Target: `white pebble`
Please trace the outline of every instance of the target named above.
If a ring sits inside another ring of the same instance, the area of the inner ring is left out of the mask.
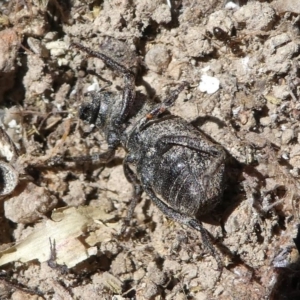
[[[208,94],[212,94],[219,90],[220,84],[220,80],[214,77],[209,76],[205,74],[204,73],[201,77],[201,81],[200,82],[199,87],[198,87],[201,92],[207,92]]]

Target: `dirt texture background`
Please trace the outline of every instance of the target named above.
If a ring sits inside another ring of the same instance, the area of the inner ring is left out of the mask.
[[[243,1],[234,5],[223,1],[185,0],[180,1],[148,0],[135,1],[115,0],[96,1],[92,0],[13,0],[0,2],[0,124],[18,149],[14,152],[6,137],[1,135],[2,177],[1,188],[5,189],[5,170],[12,169],[10,192],[2,196],[0,211],[0,299],[208,299],[299,299],[298,226],[299,221],[300,119],[300,7],[296,0],[260,1]],[[120,148],[115,159],[109,164],[63,162],[55,165],[51,158],[57,156],[77,156],[106,151],[103,133],[78,119],[78,109],[82,103],[91,100],[87,92],[104,88],[122,96],[123,78],[105,66],[103,62],[70,47],[70,42],[78,42],[96,51],[101,51],[136,72],[137,101],[161,102],[181,81],[189,81],[190,87],[181,93],[171,112],[192,123],[226,149],[228,156],[226,179],[227,184],[222,203],[208,216],[202,218],[205,227],[211,234],[225,266],[220,278],[216,262],[203,247],[198,232],[168,220],[145,195],[136,208],[134,217],[125,235],[121,235],[121,225],[125,217],[132,193],[131,185],[125,179],[122,166],[125,150]],[[219,39],[212,34],[217,26],[228,35]],[[71,238],[61,236],[66,228],[61,224],[68,224]],[[56,243],[51,257],[49,239]],[[18,252],[17,258],[7,259],[12,252]]]

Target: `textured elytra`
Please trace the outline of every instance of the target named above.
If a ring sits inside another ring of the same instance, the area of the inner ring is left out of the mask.
[[[126,149],[127,154],[123,162],[124,174],[133,187],[133,195],[128,212],[127,220],[131,220],[135,206],[144,191],[166,216],[180,223],[188,226],[200,232],[204,244],[217,261],[220,270],[223,265],[218,254],[212,245],[208,234],[202,225],[194,216],[204,214],[212,210],[221,199],[224,187],[225,151],[219,146],[214,144],[197,129],[181,118],[171,115],[167,109],[173,105],[180,92],[189,86],[187,82],[182,82],[179,87],[171,92],[169,97],[160,104],[155,105],[145,113],[137,113],[138,117],[130,119],[135,102],[135,75],[128,69],[104,54],[89,49],[79,44],[72,45],[87,53],[91,56],[102,59],[106,65],[124,76],[125,84],[123,90],[123,96],[119,98],[110,93],[100,91],[92,94],[92,102],[82,106],[80,110],[80,117],[86,121],[99,127],[103,132],[108,145],[107,152],[94,154],[90,157],[77,157],[76,160],[98,160],[105,163],[113,159],[117,147],[122,146]]]
[[[212,210],[220,200],[223,191],[224,155],[221,149],[209,142],[200,131],[196,129],[181,118],[168,115],[151,122],[147,127],[138,131],[134,130],[131,134],[126,146],[131,160],[136,164],[138,177],[144,186],[152,188],[155,193],[162,197],[158,197],[175,210],[190,217],[194,217],[197,213],[204,214]]]

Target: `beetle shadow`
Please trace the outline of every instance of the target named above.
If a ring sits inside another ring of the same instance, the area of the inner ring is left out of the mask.
[[[242,175],[244,166],[239,162],[225,149],[226,154],[225,169],[225,187],[224,192],[220,201],[214,209],[208,213],[202,215],[200,210],[196,216],[199,221],[210,224],[216,226],[221,226],[224,233],[224,222],[239,204],[242,200],[240,189]],[[215,123],[219,128],[223,128],[227,126],[225,122],[215,117],[207,115],[208,116],[201,116],[192,121],[191,124],[195,127],[210,141],[216,144],[218,144],[213,138],[201,130],[201,127],[207,122]]]
[[[244,185],[245,177],[250,177],[256,179],[261,187],[265,185],[265,179],[263,175],[252,166],[240,162],[225,149],[226,154],[225,167],[225,185],[223,194],[221,199],[214,209],[205,214],[201,214],[201,210],[196,214],[196,218],[201,222],[216,226],[220,226],[223,234],[218,240],[208,231],[208,233],[211,239],[222,254],[230,258],[231,264],[226,267],[228,269],[234,268],[238,265],[243,265],[253,276],[252,280],[256,281],[255,274],[255,270],[252,266],[245,263],[241,257],[236,253],[232,253],[230,249],[222,242],[225,238],[227,234],[225,228],[225,224],[231,215],[243,201],[247,200],[247,195],[244,189]],[[213,138],[205,134],[199,127],[208,121],[216,123],[220,128],[227,127],[226,123],[214,117],[208,116],[198,118],[191,123],[202,132],[202,134],[209,140],[216,144],[218,144]],[[253,206],[260,201],[258,199],[254,199]]]
[[[192,125],[197,128],[202,132],[201,127],[202,126],[207,122],[211,122],[217,124],[219,128],[222,128],[227,126],[227,124],[223,121],[213,116],[206,115],[204,116],[200,116],[196,118],[196,119],[191,122]],[[212,138],[208,136],[204,133],[205,136],[209,139],[211,140]]]
[[[159,103],[160,102],[156,100],[158,100],[157,97],[158,96],[155,89],[146,81],[142,78],[139,78],[139,80],[138,84],[144,87],[147,94],[147,101],[152,101],[148,99],[152,99],[153,102],[155,102]]]
[[[225,187],[224,192],[220,201],[213,210],[205,214],[201,214],[200,210],[196,216],[199,221],[213,225],[222,227],[223,232],[225,233],[224,224],[229,217],[244,199],[244,195],[241,191],[242,177],[244,166],[240,163],[226,151],[225,174]]]
[[[246,174],[258,180],[260,186],[265,186],[265,179],[261,173],[254,168],[254,166],[248,165],[241,163],[235,158],[225,149],[226,153],[225,172],[225,186],[224,190],[223,195],[220,201],[213,210],[206,214],[201,215],[200,211],[196,216],[200,221],[206,223],[217,226],[221,226],[224,234],[226,235],[225,226],[226,221],[234,211],[243,201],[247,200],[247,196],[244,190],[243,182],[245,181],[244,174]],[[254,199],[253,206],[255,206],[255,202],[259,202],[259,199]],[[252,196],[255,198],[255,195]]]
[[[206,214],[201,214],[200,210],[196,216],[197,219],[202,222],[217,226],[221,226],[224,234],[226,234],[224,227],[225,222],[233,212],[246,197],[243,186],[243,182],[245,179],[243,175],[245,173],[250,176],[257,179],[261,187],[265,185],[265,180],[263,175],[252,166],[241,163],[225,149],[226,154],[225,169],[225,186],[222,198],[213,210]],[[211,122],[217,124],[219,128],[227,127],[228,125],[223,121],[215,117],[209,116],[204,116],[196,118],[196,119],[190,123],[197,128],[209,140],[216,144],[218,144],[214,139],[203,132],[200,128],[207,122]]]
[[[275,269],[276,267],[275,279],[269,295],[269,300],[279,300],[286,299],[293,300],[300,299],[300,288],[299,290],[300,282],[300,260],[299,256],[300,250],[300,225],[298,225],[297,237],[293,239],[295,246],[282,247],[279,252],[274,258],[272,264]],[[291,257],[298,257],[296,260],[291,259]],[[296,256],[295,252],[297,252],[297,256]]]

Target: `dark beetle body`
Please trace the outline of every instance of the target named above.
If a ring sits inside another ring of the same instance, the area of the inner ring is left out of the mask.
[[[139,117],[130,118],[135,98],[135,76],[132,72],[102,53],[95,52],[79,44],[73,44],[76,47],[92,56],[100,58],[110,67],[124,76],[125,82],[122,99],[118,98],[107,92],[99,92],[92,95],[92,102],[83,106],[80,111],[80,117],[100,128],[104,132],[109,151],[88,157],[83,157],[76,159],[82,161],[86,160],[97,159],[105,163],[113,159],[116,148],[122,145],[128,153],[123,162],[124,173],[128,181],[133,185],[134,191],[128,213],[128,219],[131,219],[134,208],[141,196],[142,192],[146,193],[150,198],[166,216],[176,221],[189,226],[201,232],[203,241],[212,255],[216,258],[220,269],[222,265],[221,260],[211,243],[207,232],[195,217],[197,215],[205,214],[212,210],[221,199],[224,186],[224,170],[225,152],[223,148],[213,143],[198,130],[180,117],[176,117],[167,112],[167,108],[172,106],[180,93],[188,85],[185,81],[176,89],[170,95],[166,100],[144,113],[140,112]]]
[[[186,137],[198,141],[201,145],[203,149],[209,149],[213,146],[200,132],[181,118],[172,116],[167,117],[153,121],[146,127],[142,129],[134,129],[129,136],[126,147],[129,153],[130,161],[136,165],[138,177],[143,186],[147,186],[153,189],[156,194],[160,195],[160,199],[177,211],[193,218],[197,213],[204,214],[213,209],[219,201],[223,191],[223,179],[224,165],[221,165],[213,178],[206,178],[206,171],[214,164],[213,160],[215,157],[210,154],[201,152],[183,145],[169,144],[165,145],[160,142],[166,137]],[[205,183],[208,179],[209,183]]]

